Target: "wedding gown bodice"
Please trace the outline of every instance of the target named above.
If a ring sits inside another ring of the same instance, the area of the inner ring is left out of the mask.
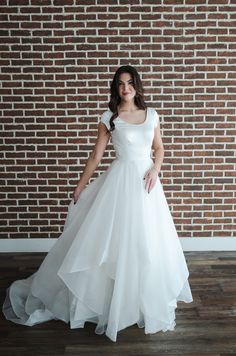
[[[114,121],[115,126],[115,130],[112,131],[112,141],[116,154],[117,159],[127,160],[140,159],[146,159],[150,158],[152,147],[152,143],[154,135],[154,129],[157,125],[159,118],[157,112],[152,108],[147,108],[147,112],[145,121],[140,124],[132,124],[125,121],[118,116]],[[109,120],[112,115],[112,111],[108,110],[104,112],[101,118],[101,122],[103,122],[109,129],[110,127]]]

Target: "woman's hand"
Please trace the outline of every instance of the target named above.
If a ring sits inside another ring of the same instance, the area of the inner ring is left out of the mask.
[[[151,167],[145,174],[143,179],[145,179],[145,190],[147,190],[149,194],[150,192],[154,186],[156,182],[159,172],[155,167]]]
[[[72,197],[74,201],[74,203],[75,205],[77,201],[79,197],[79,196],[83,189],[81,189],[81,188],[77,186],[74,191]]]

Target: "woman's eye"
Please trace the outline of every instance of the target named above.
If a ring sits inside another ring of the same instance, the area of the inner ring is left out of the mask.
[[[133,82],[130,82],[128,83],[133,85]],[[122,85],[122,83],[118,83],[118,85]]]

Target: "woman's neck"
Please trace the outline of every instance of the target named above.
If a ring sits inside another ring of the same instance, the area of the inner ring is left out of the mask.
[[[130,112],[131,113],[136,111],[139,110],[135,104],[129,103],[126,103],[118,105],[118,110],[119,112],[122,111]]]

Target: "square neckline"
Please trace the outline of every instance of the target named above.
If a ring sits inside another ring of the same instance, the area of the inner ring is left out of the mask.
[[[144,122],[143,122],[140,124],[133,124],[128,122],[123,119],[118,115],[117,118],[118,118],[123,122],[126,124],[134,126],[140,126],[144,125],[147,121],[148,117],[148,106],[146,109],[146,116]]]

